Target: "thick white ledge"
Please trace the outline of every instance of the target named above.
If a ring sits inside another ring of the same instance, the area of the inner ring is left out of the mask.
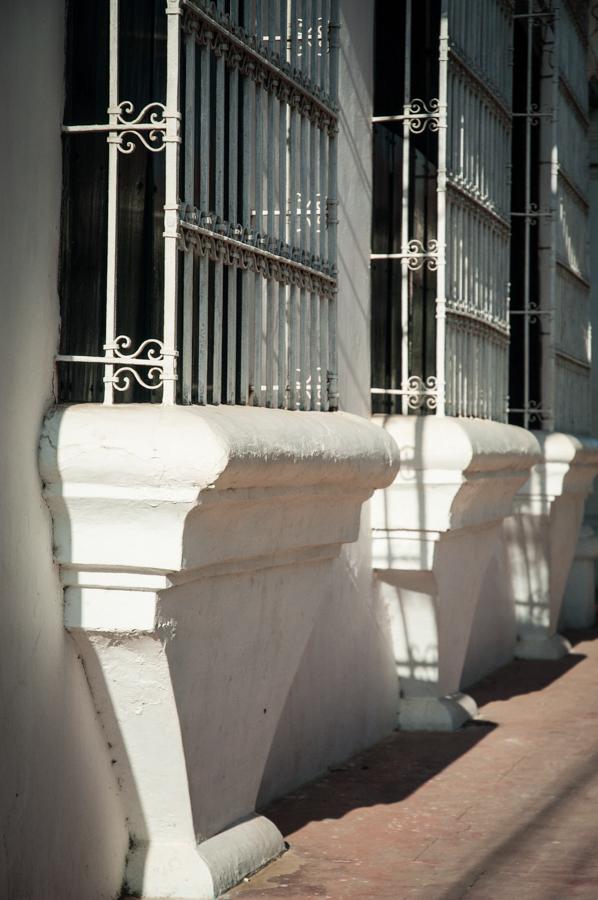
[[[513,514],[504,521],[504,536],[507,553],[509,586],[515,607],[519,639],[515,653],[520,658],[557,658],[568,651],[568,643],[556,631],[560,620],[565,588],[574,558],[583,518],[585,501],[591,489],[593,480],[598,471],[598,440],[561,433],[533,432],[541,451],[541,460],[533,466],[530,475],[515,497]]]
[[[454,533],[467,528],[484,526],[501,520],[511,512],[514,495],[528,479],[532,465],[541,460],[539,444],[530,433],[520,428],[483,420],[428,416],[374,416],[373,421],[393,437],[400,449],[400,468],[392,484],[386,489],[375,494],[372,503],[374,567],[380,569],[412,568],[418,570],[430,567],[435,543],[443,534]]]
[[[214,897],[285,850],[282,837],[273,824],[254,813],[263,773],[286,697],[322,604],[333,590],[333,560],[344,543],[357,539],[361,506],[375,488],[389,484],[398,468],[398,453],[391,437],[365,420],[349,415],[225,407],[103,406],[83,405],[54,409],[46,419],[39,452],[45,497],[53,516],[55,549],[65,593],[65,624],[77,641],[113,760],[132,843],[124,879],[130,892],[138,896],[198,900]]]
[[[56,560],[64,567],[115,573],[112,584],[120,588],[119,570],[160,574],[189,572],[204,568],[247,569],[254,561],[258,568],[313,555],[318,549],[326,558],[337,553],[341,544],[356,539],[360,507],[376,487],[389,483],[398,468],[392,438],[363,419],[343,413],[292,412],[238,407],[196,407],[140,405],[102,406],[87,404],[55,408],[47,417],[42,435],[40,464],[45,496],[54,518]]]
[[[501,541],[501,522],[511,513],[514,495],[529,477],[531,466],[540,460],[539,445],[532,435],[522,429],[487,421],[431,417],[376,417],[376,422],[391,434],[400,448],[400,469],[391,486],[377,492],[372,503],[372,535],[374,567],[377,571],[377,586],[388,610],[401,695],[397,722],[402,729],[455,729],[476,712],[475,701],[459,692],[469,638],[485,572]]]

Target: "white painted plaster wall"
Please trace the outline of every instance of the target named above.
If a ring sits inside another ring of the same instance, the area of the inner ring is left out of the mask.
[[[100,729],[75,645],[63,628],[62,596],[53,564],[49,514],[41,499],[36,450],[43,413],[52,402],[51,373],[59,326],[57,282],[61,170],[59,127],[62,115],[64,10],[62,0],[33,0],[33,5],[14,5],[3,16],[2,85],[8,85],[6,139],[0,151],[3,207],[7,211],[1,221],[2,289],[0,300],[3,377],[0,407],[6,427],[0,464],[2,599],[4,618],[0,687],[3,741],[0,816],[4,842],[0,851],[0,897],[39,900],[114,898],[119,893],[127,848],[127,836],[105,737]],[[384,736],[395,725],[397,686],[386,613],[372,590],[369,518],[364,512],[360,541],[344,550],[321,586],[326,595],[288,695],[280,698],[261,784],[252,786],[262,804]],[[342,408],[369,417],[369,259],[371,203],[372,4],[342,0],[341,75],[342,124],[339,153],[339,262],[340,266],[339,367]],[[300,605],[297,581],[286,600]],[[317,593],[319,580],[314,576],[304,590]],[[229,601],[240,599],[231,587]],[[230,747],[233,758],[243,748]],[[217,811],[205,810],[213,822]],[[230,808],[221,823],[230,822]]]
[[[0,897],[6,900],[106,900],[119,895],[127,840],[108,755],[73,642],[63,629],[62,595],[53,563],[50,518],[42,499],[37,460],[40,424],[52,394],[52,363],[59,327],[57,281],[61,171],[60,123],[62,119],[64,6],[62,0],[32,0],[31,4],[3,4],[0,67],[3,103],[3,137],[0,146],[0,330],[2,451],[0,455],[0,604],[2,611],[0,666],[0,717],[2,777],[0,783]]]
[[[474,618],[463,673],[461,687],[464,689],[470,687],[486,675],[511,661],[513,657],[517,635],[514,604],[509,593],[506,575],[507,567],[504,545],[502,541],[486,572]]]
[[[369,509],[364,508],[359,542],[346,547],[334,565],[333,593],[319,615],[276,730],[260,793],[262,803],[297,785],[386,735],[396,724],[398,690],[387,615],[380,598],[372,589]],[[339,177],[339,310],[338,318],[339,382],[342,408],[360,415],[370,417],[370,298],[369,265],[371,216],[371,124],[373,93],[373,3],[341,0],[341,13]]]
[[[591,287],[590,300],[592,338],[591,349],[592,359],[594,363],[592,370],[592,402],[591,417],[592,427],[591,432],[593,437],[598,437],[598,363],[598,296],[598,253],[596,249],[598,245],[598,110],[594,109],[591,113],[590,122],[590,164],[589,197],[590,210],[589,217],[589,232],[588,239]],[[593,494],[589,497],[586,506],[586,518],[588,522],[594,529],[598,531],[598,488],[595,487]]]

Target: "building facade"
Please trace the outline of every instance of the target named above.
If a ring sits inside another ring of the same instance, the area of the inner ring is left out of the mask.
[[[0,896],[26,898],[213,897],[284,850],[282,837],[260,810],[270,801],[383,737],[395,727],[452,728],[476,712],[466,686],[514,656],[555,656],[568,651],[558,630],[584,508],[598,460],[591,434],[592,221],[591,150],[592,20],[585,3],[493,0],[480,6],[463,0],[365,4],[351,0],[104,2],[76,5],[54,0],[8,11],[4,58],[8,124],[2,149],[4,413],[2,560],[6,638],[0,706],[4,720]]]

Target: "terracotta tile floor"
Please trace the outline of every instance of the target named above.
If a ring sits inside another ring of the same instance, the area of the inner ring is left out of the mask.
[[[598,900],[598,631],[575,635],[572,655],[557,662],[514,662],[471,689],[480,707],[479,720],[456,733],[394,733],[374,748],[316,782],[288,796],[266,811],[285,835],[291,850],[226,896],[229,900],[261,898],[356,898],[438,900],[569,900],[577,897]]]

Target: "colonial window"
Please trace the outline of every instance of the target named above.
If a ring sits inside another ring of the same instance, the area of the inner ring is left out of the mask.
[[[512,248],[511,361],[511,421],[531,427],[586,433],[590,430],[590,341],[589,279],[587,255],[588,210],[588,88],[586,68],[587,32],[587,4],[583,2],[541,2],[537,0],[518,0],[515,10],[513,178],[512,207],[513,244]]]
[[[336,213],[338,0],[166,0],[112,0],[69,3],[65,123],[61,296],[62,325],[58,372],[61,401],[157,400],[162,402],[247,404],[323,410],[336,408]]]
[[[461,0],[392,3],[379,0],[376,6],[375,73],[373,250],[372,255],[372,402],[374,411],[387,413],[416,411],[485,417],[502,421],[506,419],[509,338],[508,303],[510,220],[509,172],[511,159],[511,67],[507,64],[512,32],[512,6],[508,0],[488,0],[482,4]]]

